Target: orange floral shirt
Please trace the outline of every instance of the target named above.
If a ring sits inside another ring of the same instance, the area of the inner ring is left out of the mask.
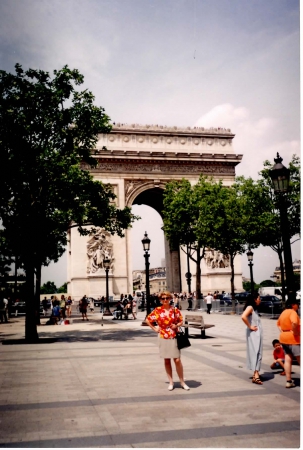
[[[160,338],[169,339],[175,338],[177,332],[170,327],[173,325],[183,321],[182,314],[178,308],[171,307],[167,316],[166,309],[160,306],[154,309],[146,318],[150,322],[156,322],[160,329],[159,334]]]

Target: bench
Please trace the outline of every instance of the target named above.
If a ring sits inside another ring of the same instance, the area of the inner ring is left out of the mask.
[[[204,320],[202,315],[192,314],[185,314],[184,323],[185,333],[187,337],[189,333],[188,329],[189,327],[199,329],[201,330],[201,338],[204,339],[206,338],[205,330],[209,328],[216,326],[211,324],[206,324],[205,325]]]

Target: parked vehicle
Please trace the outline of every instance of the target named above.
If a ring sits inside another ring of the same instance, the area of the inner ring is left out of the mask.
[[[250,294],[250,292],[242,292],[240,293],[235,293],[235,300],[240,304],[244,304],[246,302],[247,298]]]
[[[258,311],[261,312],[267,313],[280,314],[281,313],[283,309],[282,300],[277,297],[273,295],[268,295],[264,296],[260,296],[261,300],[261,302],[258,308]]]
[[[270,287],[260,287],[258,291],[260,295],[261,296],[270,295],[278,297],[280,299],[282,299],[282,292],[281,288],[273,286],[268,286]]]
[[[145,297],[146,295],[146,291],[138,290],[135,291],[135,296],[139,298],[141,297]]]
[[[216,294],[216,299],[214,300],[220,300],[220,304],[221,306],[223,305],[230,306],[232,305],[232,301],[231,297],[225,296],[225,294]]]

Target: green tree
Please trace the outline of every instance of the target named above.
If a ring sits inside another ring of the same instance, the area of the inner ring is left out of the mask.
[[[63,285],[58,288],[58,293],[67,293],[67,283],[66,281]]]
[[[40,293],[43,294],[54,294],[58,292],[59,292],[54,282],[50,281],[48,281],[42,285],[40,289]]]
[[[260,284],[261,287],[274,287],[278,285],[273,281],[271,280],[263,280]]]
[[[163,197],[163,222],[164,224],[163,229],[166,236],[170,243],[170,247],[175,249],[181,246],[181,250],[187,254],[191,260],[195,261],[196,267],[196,298],[201,299],[201,262],[204,256],[205,248],[205,244],[202,239],[197,238],[196,231],[196,225],[200,212],[199,207],[199,203],[195,194],[195,187],[191,185],[188,180],[183,179],[180,181],[172,181],[166,184]]]
[[[250,292],[251,290],[251,282],[249,281],[250,282],[246,281],[243,281],[242,286],[245,291]],[[260,286],[260,285],[254,282],[253,292],[257,292]]]
[[[81,167],[82,162],[94,167],[97,163],[92,154],[96,144],[98,133],[110,132],[111,126],[103,108],[95,106],[93,94],[87,90],[78,91],[76,87],[83,83],[83,76],[76,70],[71,70],[66,66],[62,69],[54,72],[53,79],[47,72],[30,69],[25,71],[17,63],[15,75],[0,70],[0,216],[3,223],[5,239],[14,255],[18,256],[26,272],[27,302],[25,333],[27,341],[36,341],[38,337],[36,322],[38,307],[38,297],[34,298],[34,272],[40,278],[41,265],[48,264],[50,260],[56,260],[64,250],[67,240],[67,232],[70,227],[76,227],[83,236],[98,227],[104,227],[113,234],[123,235],[123,230],[129,227],[134,218],[129,208],[118,209],[113,202],[115,198],[110,186],[94,180],[90,174]]]

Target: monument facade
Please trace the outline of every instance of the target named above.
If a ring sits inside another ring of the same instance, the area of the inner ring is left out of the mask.
[[[95,179],[110,184],[117,197],[116,204],[121,208],[135,204],[145,204],[153,208],[161,215],[163,204],[163,191],[167,182],[187,178],[193,185],[198,181],[200,174],[211,176],[216,180],[221,180],[226,187],[234,182],[235,174],[235,166],[241,162],[242,156],[235,154],[232,146],[234,135],[229,129],[219,128],[205,129],[201,127],[189,128],[169,127],[155,125],[115,124],[110,134],[100,134],[94,154],[99,164],[93,169],[84,163],[82,167],[89,170]],[[76,229],[72,229],[69,237],[68,260],[68,291],[76,300],[84,295],[95,297],[105,294],[105,272],[102,261],[105,257],[111,259],[111,267],[109,271],[109,294],[115,297],[132,292],[132,271],[136,268],[132,266],[131,241],[132,230],[126,230],[124,238],[113,236],[101,228],[95,236],[80,237]],[[201,284],[202,292],[218,290],[230,291],[230,269],[228,257],[208,248],[205,258],[202,262],[202,277]],[[185,274],[187,270],[186,255],[178,248],[171,248],[166,240],[165,249],[167,284],[169,290],[178,292],[187,290]],[[235,285],[237,290],[242,290],[241,257],[235,257]],[[193,291],[195,284],[195,264],[191,263],[190,270],[193,275],[192,284]],[[141,246],[141,236],[138,241]]]

